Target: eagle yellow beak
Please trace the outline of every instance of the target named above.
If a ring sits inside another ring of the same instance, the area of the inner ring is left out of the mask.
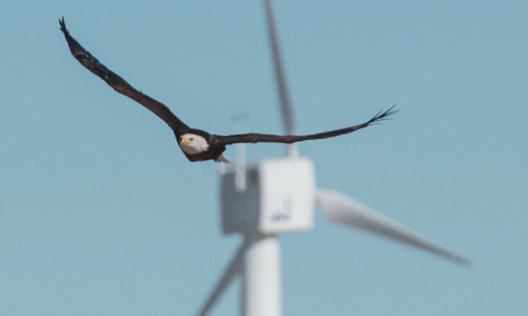
[[[190,142],[188,138],[187,137],[183,137],[181,141],[181,145],[188,145]]]

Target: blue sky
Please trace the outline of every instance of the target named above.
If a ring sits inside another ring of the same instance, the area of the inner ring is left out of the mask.
[[[247,131],[281,133],[281,127],[261,1],[122,1],[46,1],[4,1],[0,3],[0,145],[0,315],[194,315],[241,241],[237,236],[221,236],[219,218],[218,173],[216,163],[189,163],[177,147],[171,131],[150,112],[114,91],[72,59],[56,20],[64,15],[72,34],[93,54],[137,88],[166,104],[189,125],[226,135],[235,131],[230,118],[238,113],[248,114]],[[392,121],[340,138],[301,144],[300,153],[315,160],[318,185],[348,194],[474,261],[474,267],[467,269],[410,248],[328,223],[318,213],[313,231],[282,236],[284,315],[525,315],[528,310],[527,188],[528,44],[527,1],[330,1],[274,1],[299,132],[310,133],[361,123],[381,109],[397,103],[400,111]],[[234,315],[238,310],[239,284],[232,286],[211,315]],[[283,156],[283,146],[267,144],[246,147],[250,161]],[[232,147],[225,156],[235,157]]]

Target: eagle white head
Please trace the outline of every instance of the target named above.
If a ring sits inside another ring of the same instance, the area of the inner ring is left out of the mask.
[[[194,134],[190,133],[186,133],[180,137],[180,141],[179,145],[184,152],[188,154],[197,154],[205,152],[209,147],[209,145],[204,137]]]

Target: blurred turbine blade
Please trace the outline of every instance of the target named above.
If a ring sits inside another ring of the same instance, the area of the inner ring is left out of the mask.
[[[236,253],[232,260],[225,271],[223,275],[213,290],[202,308],[197,315],[200,316],[205,316],[210,310],[219,298],[227,288],[236,276],[239,274],[240,270],[241,259],[244,252],[247,246],[243,243],[239,248]]]
[[[267,23],[273,59],[274,63],[277,86],[279,97],[283,121],[284,130],[286,134],[294,134],[293,112],[290,101],[289,90],[282,58],[278,36],[276,28],[276,24],[271,0],[265,0]]]
[[[288,85],[279,42],[274,13],[271,0],[265,0],[266,16],[271,47],[274,65],[276,80],[283,123],[284,131],[286,135],[291,135],[295,133],[293,113]],[[294,144],[290,144],[288,147],[288,156],[296,156],[296,148]]]
[[[455,254],[431,242],[387,217],[371,209],[357,201],[340,193],[334,191],[318,189],[316,195],[317,202],[322,212],[327,219],[336,223],[357,228],[392,239],[402,242],[415,247],[420,248],[441,256],[457,263],[468,266],[470,265],[470,261],[465,258]]]

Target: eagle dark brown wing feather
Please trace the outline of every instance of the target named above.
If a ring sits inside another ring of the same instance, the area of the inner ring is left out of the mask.
[[[349,127],[315,134],[303,135],[276,135],[252,133],[246,134],[240,134],[227,136],[213,135],[216,141],[222,145],[226,145],[238,143],[257,143],[261,142],[284,143],[290,144],[292,143],[311,140],[324,139],[350,133],[374,124],[379,123],[384,120],[390,119],[390,116],[398,112],[393,106],[385,111],[381,111],[365,123]]]
[[[188,130],[188,126],[184,123],[163,104],[137,90],[133,87],[121,77],[102,64],[90,53],[81,46],[70,34],[63,18],[59,20],[60,25],[60,29],[64,34],[70,50],[72,54],[83,66],[102,79],[116,91],[136,101],[144,106],[155,114],[168,124],[177,134],[181,134]]]

